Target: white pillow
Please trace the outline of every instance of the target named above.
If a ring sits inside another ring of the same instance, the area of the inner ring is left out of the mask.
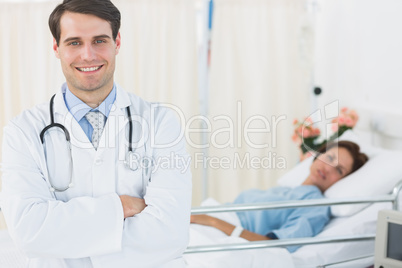
[[[400,179],[402,180],[402,151],[393,151],[377,148],[361,141],[353,131],[349,130],[342,135],[338,140],[348,140],[357,143],[360,147],[362,152],[366,153],[370,160],[361,168],[355,172],[341,180],[329,188],[324,194],[327,198],[336,198],[363,197],[380,195],[389,193]],[[278,180],[278,185],[294,187],[301,184],[305,180],[309,174],[309,169],[314,157],[310,157],[297,165]],[[331,207],[332,216],[350,216],[361,210],[369,204],[361,204],[359,205],[340,205]]]

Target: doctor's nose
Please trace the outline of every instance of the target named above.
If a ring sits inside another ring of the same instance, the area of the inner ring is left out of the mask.
[[[93,48],[92,44],[87,44],[82,47],[81,55],[81,59],[87,61],[91,61],[95,59],[96,59],[96,53],[94,47]]]

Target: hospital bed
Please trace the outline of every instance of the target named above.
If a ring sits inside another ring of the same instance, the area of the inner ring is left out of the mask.
[[[235,211],[316,206],[330,206],[333,217],[330,222],[318,236],[309,238],[273,240],[250,242],[238,237],[230,237],[211,227],[192,224],[190,230],[190,244],[185,253],[185,258],[189,267],[279,267],[293,267],[297,268],[318,267],[368,267],[374,264],[374,245],[377,215],[379,210],[386,209],[400,210],[399,202],[402,185],[402,151],[393,151],[379,148],[360,141],[359,137],[350,130],[340,138],[353,141],[359,144],[362,150],[370,157],[370,161],[359,170],[340,181],[325,192],[327,198],[319,200],[308,200],[235,205],[221,205],[213,200],[207,200],[199,207],[191,209],[193,214],[209,214],[227,221],[235,225],[239,224]],[[285,186],[298,186],[307,175],[312,159],[307,159],[299,164],[278,180],[278,184]],[[293,253],[289,253],[284,247],[292,245],[303,245]]]

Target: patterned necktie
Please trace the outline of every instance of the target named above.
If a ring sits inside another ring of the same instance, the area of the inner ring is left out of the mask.
[[[93,147],[94,145],[95,150],[97,150],[98,146],[101,136],[105,122],[105,117],[101,112],[97,111],[89,111],[85,116],[86,118],[93,128],[92,141]]]

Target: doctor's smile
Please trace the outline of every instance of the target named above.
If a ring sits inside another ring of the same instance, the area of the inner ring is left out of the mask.
[[[102,68],[103,65],[95,67],[76,67],[76,68],[78,71],[87,73],[92,72],[90,73],[97,71],[101,68]]]

